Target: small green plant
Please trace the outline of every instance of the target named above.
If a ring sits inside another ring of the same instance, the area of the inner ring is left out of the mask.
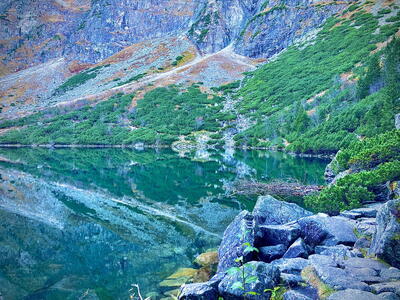
[[[271,293],[270,300],[282,300],[283,298],[283,294],[285,291],[285,289],[281,286],[277,286],[272,289],[265,289],[264,292],[269,292]]]

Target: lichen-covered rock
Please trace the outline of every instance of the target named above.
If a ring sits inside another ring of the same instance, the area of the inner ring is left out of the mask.
[[[218,266],[218,272],[223,272],[233,266],[238,266],[238,263],[234,260],[242,256],[244,257],[244,262],[248,262],[254,257],[255,253],[251,252],[244,253],[245,248],[243,244],[248,243],[253,246],[254,244],[254,223],[253,216],[247,211],[243,211],[237,216],[227,228],[224,233],[223,238],[219,247],[218,252],[219,263]]]
[[[383,205],[377,215],[377,230],[373,237],[372,243],[369,252],[370,254],[375,255],[396,267],[400,267],[400,198],[395,200],[392,200]]]
[[[292,258],[286,259],[282,258],[274,261],[271,264],[279,268],[280,272],[284,273],[293,274],[300,274],[302,270],[308,266],[309,266],[310,262],[309,260],[302,258]]]
[[[269,196],[263,196],[258,198],[257,202],[253,210],[253,214],[257,225],[280,225],[295,221],[301,218],[312,215],[312,213],[302,208],[294,203],[290,203],[278,200],[273,197],[268,195]]]
[[[315,300],[319,299],[316,289],[309,287],[301,287],[303,288],[298,288],[292,289],[286,292],[283,297],[284,300]]]
[[[275,266],[262,262],[254,262],[245,263],[244,268],[246,278],[253,278],[252,282],[246,283],[244,287],[244,290],[240,288],[235,288],[235,285],[242,282],[242,275],[240,271],[228,274],[223,278],[218,287],[219,293],[221,297],[226,300],[236,300],[243,299],[244,292],[250,292],[250,291],[258,293],[258,295],[246,295],[246,299],[253,300],[269,299],[271,293],[264,290],[268,289],[272,289],[279,284],[280,276],[280,270]]]

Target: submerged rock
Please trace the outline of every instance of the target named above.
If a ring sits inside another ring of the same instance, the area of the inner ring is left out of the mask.
[[[211,251],[213,252],[209,252],[203,253],[197,256],[194,262],[198,265],[200,266],[207,267],[214,265],[218,263],[218,252],[216,251]]]
[[[312,213],[302,208],[296,204],[282,201],[278,200],[273,197],[268,195],[269,196],[265,196],[259,197],[253,211],[253,213],[255,220],[258,225],[280,225],[295,221],[303,217],[312,215]]]

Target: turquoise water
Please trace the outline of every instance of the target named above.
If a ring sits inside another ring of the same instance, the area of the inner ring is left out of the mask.
[[[183,157],[169,150],[153,150],[139,151],[123,149],[0,149],[0,294],[7,299],[128,299],[130,284],[139,284],[144,294],[151,292],[166,292],[158,284],[181,267],[193,267],[192,262],[198,254],[217,247],[224,229],[241,209],[252,209],[256,196],[233,196],[229,191],[237,180],[252,179],[266,182],[277,179],[290,180],[295,179],[307,184],[323,184],[323,171],[328,161],[308,158],[297,158],[283,153],[263,151],[201,152]]]

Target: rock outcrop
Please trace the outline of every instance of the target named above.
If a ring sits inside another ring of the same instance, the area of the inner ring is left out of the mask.
[[[329,299],[333,300],[368,299],[400,299],[399,241],[396,237],[400,234],[399,216],[400,200],[393,200],[383,204],[377,204],[344,212],[339,216],[332,217],[324,214],[309,215],[301,208],[293,204],[283,202],[279,203],[283,214],[276,214],[275,205],[278,201],[269,196],[259,198],[252,214],[246,211],[237,216],[226,231],[219,252],[222,260],[217,277],[221,279],[218,285],[218,296],[231,300],[242,299],[245,292],[255,292],[247,294],[249,299],[270,299],[270,290],[280,290],[278,282],[283,283],[288,289],[282,299]],[[179,299],[202,299],[203,292],[214,283],[210,282],[203,285],[190,285],[181,290],[187,295],[187,290],[199,290],[199,297]],[[250,225],[254,233],[238,240],[237,235],[246,220],[251,220]],[[238,263],[237,259],[249,245],[259,248],[247,257],[244,263]],[[372,240],[369,254],[374,255],[386,261],[386,263],[366,255],[370,244],[363,244],[363,239],[367,241]],[[243,289],[243,281],[247,278],[251,278]],[[229,246],[231,240],[234,247]],[[268,202],[272,204],[269,210]],[[270,218],[273,213],[275,218]]]

